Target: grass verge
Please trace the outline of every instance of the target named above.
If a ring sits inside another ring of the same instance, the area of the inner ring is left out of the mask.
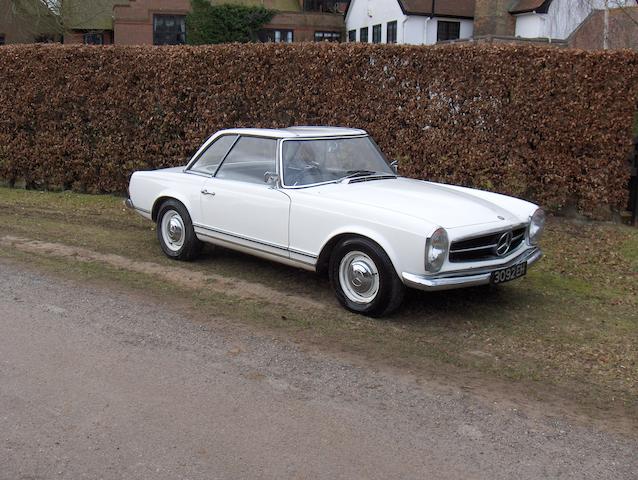
[[[315,275],[226,250],[208,251],[188,268],[261,283],[285,294],[293,293],[317,299],[328,305],[325,310],[300,309],[257,299],[253,301],[208,291],[206,284],[199,289],[180,288],[144,274],[118,270],[98,262],[76,262],[5,249],[0,255],[82,279],[103,278],[158,296],[179,295],[197,309],[211,311],[228,318],[277,330],[304,342],[351,353],[389,365],[403,367],[420,376],[442,375],[460,382],[518,391],[539,400],[560,399],[589,416],[625,418],[636,425],[638,402],[638,230],[611,224],[580,223],[551,219],[543,246],[546,257],[522,279],[496,289],[482,288],[428,294],[410,291],[400,312],[387,320],[373,320],[347,313],[337,306],[326,280]],[[176,264],[161,255],[152,224],[124,209],[121,198],[63,193],[47,193],[0,188],[0,221],[4,234],[82,247],[103,253],[113,253],[135,260],[151,261],[169,269]]]

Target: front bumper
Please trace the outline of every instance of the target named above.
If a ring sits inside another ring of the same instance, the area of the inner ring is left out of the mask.
[[[538,261],[543,256],[540,248],[534,247],[528,249],[516,257],[502,264],[492,265],[488,267],[473,268],[448,272],[442,272],[432,275],[419,275],[403,272],[402,275],[404,284],[409,287],[421,290],[431,291],[444,290],[482,285],[490,283],[491,273],[496,270],[504,268],[524,262],[527,262],[528,267]]]

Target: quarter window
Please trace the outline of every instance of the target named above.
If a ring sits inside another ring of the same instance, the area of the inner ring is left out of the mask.
[[[368,36],[369,28],[367,27],[365,27],[360,29],[360,42],[364,43],[368,43]]]
[[[237,137],[236,135],[224,135],[213,142],[199,157],[190,169],[195,172],[213,175],[224,157],[227,154]]]
[[[460,22],[446,21],[437,21],[437,41],[455,40],[460,38]]]
[[[373,30],[372,39],[373,43],[380,43],[381,41],[381,24],[379,24],[373,26]]]
[[[261,184],[265,185],[265,181],[264,177],[266,172],[276,172],[276,160],[277,140],[257,137],[241,137],[224,160],[216,175],[216,178]]]
[[[397,21],[387,22],[387,30],[386,43],[396,43],[397,41]]]
[[[186,40],[186,31],[185,16],[181,15],[153,15],[153,41],[154,45],[174,45],[185,44]]]

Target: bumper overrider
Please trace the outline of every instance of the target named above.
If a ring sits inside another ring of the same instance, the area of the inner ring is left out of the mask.
[[[419,275],[403,272],[402,275],[403,281],[406,286],[421,290],[431,291],[452,289],[489,284],[491,280],[491,273],[497,270],[526,262],[528,267],[538,261],[543,256],[540,248],[534,247],[526,250],[516,257],[508,261],[501,264],[491,265],[488,267],[479,267],[453,271],[443,272],[431,275]]]

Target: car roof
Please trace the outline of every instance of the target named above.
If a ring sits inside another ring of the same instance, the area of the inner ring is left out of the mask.
[[[218,134],[237,134],[244,135],[263,136],[275,138],[307,138],[368,135],[365,130],[341,127],[319,126],[295,126],[287,128],[273,129],[251,128],[243,128],[227,129],[219,131]]]

